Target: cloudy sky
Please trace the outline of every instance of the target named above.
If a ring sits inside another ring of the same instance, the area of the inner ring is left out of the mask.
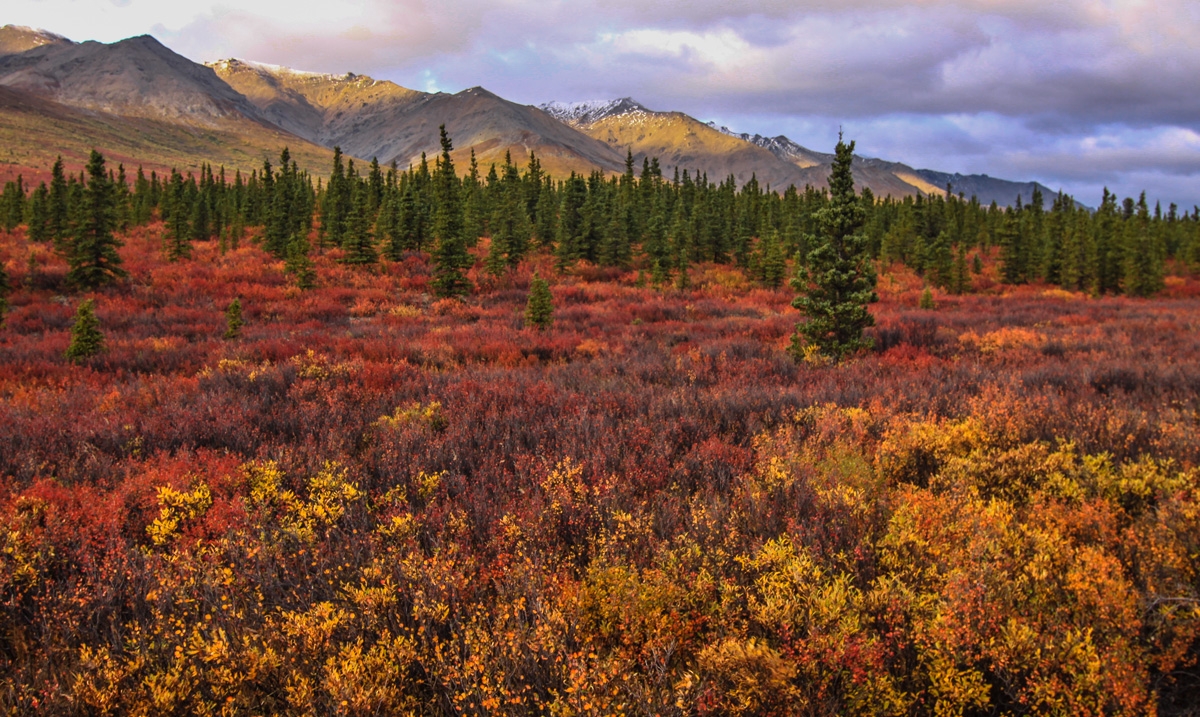
[[[1196,0],[726,0],[392,0],[333,1],[255,0],[6,0],[0,22],[43,27],[76,40],[112,41],[147,32],[194,61],[236,57],[325,72],[359,72],[417,89],[455,92],[477,84],[522,103],[631,96],[653,109],[678,110],[746,132],[783,134],[813,149],[830,151],[840,125],[862,153],[935,169],[1041,181],[1095,206],[1105,184],[1123,196],[1146,190],[1151,197],[1189,207],[1200,202],[1200,7]]]

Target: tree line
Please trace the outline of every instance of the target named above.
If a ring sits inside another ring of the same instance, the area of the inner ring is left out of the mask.
[[[237,247],[248,227],[259,227],[263,247],[281,259],[302,288],[314,282],[311,253],[340,247],[345,263],[365,265],[419,251],[432,254],[436,291],[444,297],[470,293],[470,250],[483,237],[491,238],[484,266],[498,276],[534,251],[551,252],[562,271],[584,260],[600,266],[644,269],[653,283],[687,286],[689,265],[703,262],[736,265],[767,287],[779,287],[788,277],[788,259],[802,274],[814,249],[824,242],[820,217],[832,204],[828,189],[763,187],[754,177],[740,187],[732,175],[714,183],[706,174],[677,170],[667,178],[656,159],[645,159],[639,169],[628,154],[624,172],[610,177],[598,171],[555,179],[545,173],[534,153],[522,169],[509,158],[483,172],[474,157],[460,174],[451,158],[452,142],[442,129],[440,155],[407,168],[359,165],[336,149],[327,183],[300,169],[285,148],[276,167],[269,162],[246,176],[205,165],[196,174],[145,175],[140,166],[131,182],[122,164],[113,172],[96,152],[80,175],[66,175],[60,158],[49,182],[30,190],[19,177],[7,183],[0,198],[0,221],[7,230],[25,222],[31,240],[53,242],[71,261],[71,283],[92,289],[122,276],[115,233],[160,217],[165,224],[164,251],[173,261],[189,257],[193,242],[217,238],[222,249]],[[878,199],[866,188],[860,196],[862,251],[885,267],[896,261],[914,269],[929,284],[957,294],[970,290],[970,273],[980,271],[979,252],[999,248],[1001,280],[1014,284],[1038,281],[1089,293],[1149,296],[1161,289],[1168,260],[1200,267],[1200,209],[1150,208],[1144,196],[1121,200],[1107,191],[1094,212],[1063,193],[1047,201],[1039,191],[1012,207],[984,206],[947,188],[947,193]]]

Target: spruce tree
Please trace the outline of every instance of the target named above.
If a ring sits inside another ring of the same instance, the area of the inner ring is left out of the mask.
[[[484,200],[482,188],[480,184],[478,165],[474,150],[472,148],[467,173],[462,183],[462,195],[464,223],[463,230],[469,247],[477,245],[479,237],[484,233],[485,219],[483,211]]]
[[[0,195],[0,223],[6,231],[12,231],[24,221],[26,199],[23,180],[19,174],[16,180],[5,183],[2,195]]]
[[[434,275],[433,286],[437,294],[443,297],[454,297],[469,293],[473,286],[464,271],[472,265],[472,259],[466,248],[463,232],[463,216],[461,206],[461,190],[450,154],[453,148],[444,124],[439,128],[442,153],[438,161],[434,187],[437,203],[433,233],[437,244],[434,256]]]
[[[781,285],[786,273],[786,257],[777,230],[772,229],[766,232],[765,237],[760,241],[758,267],[764,285],[772,289],[777,288]]]
[[[1001,249],[1001,278],[1004,283],[1013,284],[1023,283],[1025,277],[1023,272],[1024,260],[1020,223],[1020,219],[1016,211],[1010,210],[1004,212],[997,228],[997,240]]]
[[[323,203],[319,238],[322,249],[327,243],[337,247],[341,245],[345,228],[345,223],[350,207],[350,199],[340,145],[335,146],[332,172],[326,189]]]
[[[70,268],[66,280],[72,285],[85,290],[92,289],[122,278],[128,274],[120,267],[122,261],[116,249],[123,245],[113,234],[115,208],[112,186],[105,170],[105,161],[100,153],[92,150],[87,169],[89,177],[83,191],[68,255]]]
[[[165,249],[168,260],[173,262],[191,257],[191,220],[193,213],[188,201],[186,189],[182,175],[173,169],[170,182],[167,186],[166,194],[164,199]]]
[[[525,324],[541,330],[547,328],[552,325],[554,308],[552,295],[547,282],[535,273],[532,279],[525,314]]]
[[[554,186],[553,180],[549,177],[544,177],[538,198],[534,230],[537,243],[540,248],[554,251],[557,235],[559,201]]]
[[[99,328],[99,322],[94,312],[94,303],[91,298],[79,303],[74,323],[71,330],[71,341],[64,355],[69,360],[76,363],[81,363],[87,359],[100,353],[104,348],[104,338]]]
[[[936,308],[931,288],[926,286],[919,297],[918,308],[925,310],[932,310]]]
[[[499,195],[491,223],[492,251],[503,258],[503,262],[510,266],[516,266],[527,252],[529,240],[532,230],[527,213],[526,206],[525,186],[519,176],[517,169],[506,155],[505,173],[499,184]],[[492,273],[500,273],[504,270],[501,264],[497,270]],[[488,265],[490,270],[493,264],[500,264],[498,259]]]
[[[27,232],[27,238],[33,242],[44,242],[50,239],[48,190],[45,183],[41,183],[32,193],[29,203],[29,216]]]
[[[925,267],[929,280],[936,286],[944,288],[950,286],[953,269],[953,256],[949,231],[943,230],[926,245],[926,252]]]
[[[225,312],[226,322],[226,330],[223,337],[227,340],[235,340],[240,337],[242,328],[244,323],[240,298],[235,297],[228,306]]]
[[[384,256],[393,261],[399,261],[403,256],[402,231],[400,220],[400,208],[401,196],[394,188],[390,187],[385,190],[380,209],[377,215],[374,231],[375,238],[382,244]]]
[[[1163,288],[1163,260],[1160,247],[1151,234],[1150,219],[1144,191],[1137,205],[1137,215],[1124,221],[1124,245],[1123,290],[1127,295],[1143,297],[1151,296]]]
[[[316,285],[316,274],[313,262],[309,255],[310,246],[306,237],[301,233],[296,233],[289,244],[285,264],[285,271],[293,276],[296,286],[303,291],[312,288]]]
[[[959,295],[965,293],[970,283],[969,270],[966,259],[965,248],[963,244],[959,243],[956,250],[949,281],[949,288],[952,294]]]
[[[808,239],[813,248],[808,254],[804,279],[796,281],[795,288],[802,291],[793,302],[793,306],[805,314],[808,320],[797,326],[797,332],[793,337],[793,357],[803,359],[805,341],[826,357],[838,359],[861,349],[870,347],[872,342],[863,336],[863,330],[875,323],[866,305],[879,299],[875,292],[876,277],[867,252],[867,237],[861,230],[865,220],[865,211],[855,193],[851,168],[855,143],[845,144],[839,136],[833,168],[828,182],[830,190],[829,202],[815,214],[819,234]]]
[[[70,232],[70,215],[68,203],[68,183],[65,176],[63,161],[60,155],[53,166],[51,183],[48,190],[48,230],[50,239],[58,243],[65,241],[68,237]]]
[[[571,266],[584,256],[583,239],[584,225],[583,209],[588,197],[588,188],[585,178],[572,172],[562,187],[558,215],[558,225],[556,229],[558,244],[556,251],[558,269],[563,270]]]
[[[118,170],[114,185],[114,197],[117,229],[123,232],[127,231],[130,225],[132,217],[132,200],[123,163],[118,163]]]
[[[359,265],[372,264],[379,260],[372,236],[369,202],[369,185],[361,183],[353,189],[352,207],[346,221],[343,242],[346,252],[342,259],[342,263]]]

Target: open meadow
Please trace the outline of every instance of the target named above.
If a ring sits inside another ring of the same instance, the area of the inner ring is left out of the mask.
[[[0,235],[0,256],[13,287],[0,355],[0,712],[16,714],[1108,714],[1189,713],[1200,685],[1200,282],[1170,275],[1157,298],[1091,297],[1038,284],[1001,286],[993,255],[985,254],[971,294],[933,294],[935,309],[918,309],[922,280],[900,264],[881,273],[873,349],[841,364],[795,363],[785,350],[798,319],[791,289],[761,289],[735,267],[699,262],[686,289],[649,287],[642,272],[580,266],[557,275],[552,255],[535,254],[498,278],[482,271],[488,241],[474,249],[476,291],[462,300],[433,298],[429,255],[415,252],[362,269],[339,263],[341,248],[315,255],[316,287],[303,292],[289,282],[283,264],[249,237],[236,250],[199,240],[185,262],[163,259],[161,221],[124,235],[125,283],[79,294],[64,290],[67,262],[17,229]],[[76,365],[63,356],[80,299],[93,298],[106,350]],[[555,322],[540,332],[522,321],[533,270],[550,279]],[[225,309],[236,296],[244,310],[240,336],[227,340]]]

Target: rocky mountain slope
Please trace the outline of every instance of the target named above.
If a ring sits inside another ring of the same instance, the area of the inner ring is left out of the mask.
[[[0,177],[22,173],[28,178],[47,173],[56,156],[62,154],[69,168],[81,167],[92,147],[100,150],[115,163],[144,164],[147,169],[193,171],[204,161],[246,171],[261,167],[265,158],[274,162],[285,145],[302,166],[317,173],[327,171],[333,153],[328,149],[300,138],[264,118],[255,105],[207,68],[177,54],[147,35],[108,44],[93,42],[76,43],[44,31],[8,26],[0,29]]]
[[[856,156],[854,169],[857,183],[868,185],[877,196],[906,196],[912,193],[911,187],[924,194],[945,194],[948,184],[952,192],[969,198],[973,196],[986,205],[994,201],[1001,205],[1013,205],[1018,196],[1028,201],[1035,188],[1040,190],[1048,201],[1056,193],[1044,185],[1034,182],[1016,182],[993,178],[986,175],[970,175],[954,174],[925,169],[915,169],[905,164],[867,157]],[[737,133],[709,122],[710,127],[768,150],[777,157],[794,164],[804,170],[806,182],[815,186],[825,186],[825,178],[829,175],[834,155],[813,151],[796,143],[785,136],[767,137],[757,134]]]
[[[761,185],[783,190],[788,185],[825,187],[833,155],[814,152],[781,137],[772,139],[740,134],[699,121],[681,112],[656,112],[628,97],[617,100],[543,104],[541,108],[549,114],[622,152],[632,150],[638,163],[644,157],[658,157],[667,176],[676,170],[707,175],[709,181],[722,181],[732,174],[741,185],[755,177]],[[914,176],[908,181],[892,171],[890,163],[860,158],[853,169],[857,188],[869,187],[878,196],[904,197],[931,190],[926,182]]]
[[[210,69],[192,62],[168,49],[151,36],[144,35],[109,44],[95,42],[73,43],[47,43],[22,52],[0,57],[0,85],[27,92],[73,107],[122,115],[161,118],[193,124],[210,125],[225,118],[262,120],[255,106],[221,79]]]
[[[348,156],[407,166],[438,152],[438,125],[445,124],[455,144],[455,161],[463,170],[473,150],[483,171],[509,154],[520,165],[535,151],[546,171],[560,177],[572,172],[620,172],[630,151],[638,164],[646,157],[657,157],[667,177],[684,169],[715,182],[734,176],[740,185],[755,177],[763,187],[825,186],[833,155],[810,150],[786,138],[739,134],[679,112],[655,112],[630,98],[577,103],[550,103],[537,107],[515,104],[477,86],[454,94],[421,92],[359,74],[329,75],[234,59],[200,65],[173,52],[148,35],[109,44],[73,41],[45,31],[8,25],[0,30],[0,140],[6,143],[8,157],[0,156],[0,176],[24,169],[41,172],[58,152],[81,160],[92,146],[133,162],[189,168],[205,160],[243,169],[255,168],[286,146],[315,174],[328,172],[330,149],[339,145]],[[853,170],[858,188],[870,187],[878,197],[941,193],[949,182],[954,191],[1005,204],[1032,193],[1035,184],[1010,182],[981,175],[954,175],[871,158],[859,158]]]
[[[551,102],[539,107],[548,114],[592,137],[605,143],[622,156],[631,150],[638,165],[647,157],[657,157],[665,175],[669,178],[677,170],[706,175],[710,181],[720,182],[732,174],[741,185],[755,176],[760,184],[782,189],[791,184],[803,185],[802,176],[797,167],[778,158],[765,149],[718,131],[683,113],[652,111],[629,97],[617,100],[570,103]]]
[[[623,159],[615,151],[536,109],[510,102],[478,86],[455,94],[422,92],[357,74],[335,75],[313,73],[230,58],[209,65],[219,77],[250,100],[268,120],[308,140],[330,147],[339,146],[349,155],[405,165],[418,162],[422,151],[432,156],[438,152],[438,126],[444,123],[455,145],[454,161],[463,167],[473,149],[481,166],[503,162],[505,154],[510,152],[514,162],[524,164],[533,150],[546,170],[560,176],[572,171],[586,172],[596,168],[611,172],[620,168]]]

